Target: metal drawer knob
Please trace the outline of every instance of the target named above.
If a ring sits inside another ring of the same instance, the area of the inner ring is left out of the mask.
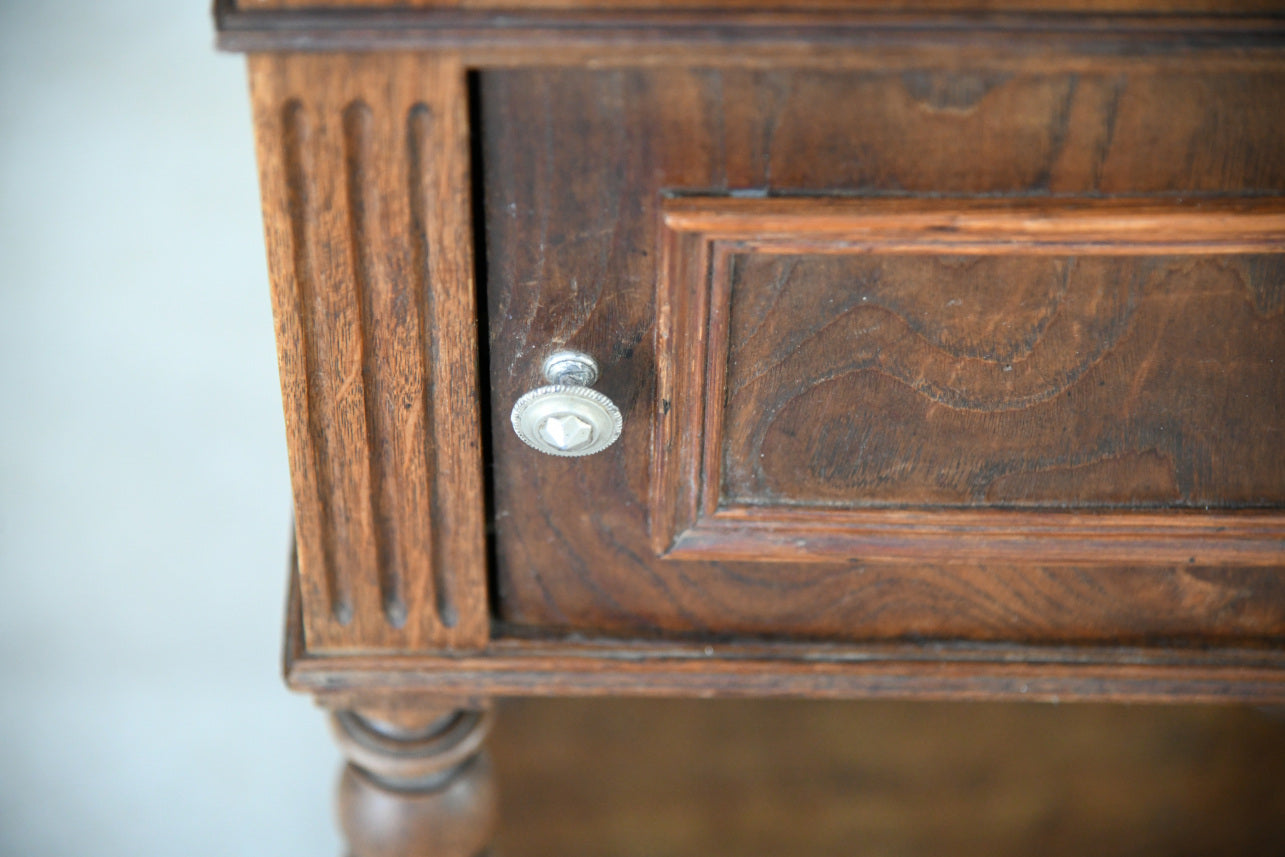
[[[601,451],[614,443],[621,433],[623,419],[620,411],[608,397],[590,387],[599,376],[598,364],[592,357],[581,352],[565,350],[548,355],[541,367],[548,385],[532,390],[521,396],[513,406],[511,420],[515,432],[522,441],[533,448],[551,455],[569,457],[585,456]]]

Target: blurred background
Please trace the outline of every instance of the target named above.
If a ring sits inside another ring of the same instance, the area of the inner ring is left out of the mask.
[[[319,711],[280,683],[279,658],[289,526],[289,489],[243,61],[214,51],[211,20],[204,0],[0,0],[0,464],[0,855],[274,855],[339,855],[329,808],[338,761]],[[492,741],[503,797],[499,852],[508,857],[646,855],[1285,854],[1285,720],[1243,708],[572,700],[508,703]]]
[[[340,853],[327,811],[337,763],[323,720],[308,699],[285,692],[278,671],[290,499],[243,59],[215,53],[208,4],[201,0],[0,0],[0,426],[0,853],[30,855],[315,855]]]

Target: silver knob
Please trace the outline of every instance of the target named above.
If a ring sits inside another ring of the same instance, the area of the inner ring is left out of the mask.
[[[510,419],[515,432],[522,441],[533,448],[555,456],[576,457],[593,454],[610,446],[620,436],[623,420],[621,412],[609,398],[591,387],[599,375],[598,364],[593,358],[581,352],[565,350],[548,355],[541,367],[547,385],[521,395],[513,407]]]

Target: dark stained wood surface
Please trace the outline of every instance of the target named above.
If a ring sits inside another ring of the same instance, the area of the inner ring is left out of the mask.
[[[483,707],[490,696],[646,696],[866,698],[954,700],[1095,700],[1165,702],[1248,702],[1285,706],[1285,653],[1279,645],[1254,648],[1212,645],[1122,646],[907,643],[846,645],[703,640],[671,643],[522,637],[518,629],[500,626],[484,652],[469,655],[329,655],[309,651],[304,635],[298,573],[291,573],[283,665],[286,681],[293,689],[311,693],[325,706],[379,711],[382,720],[417,722],[423,710],[451,706]]]
[[[1285,853],[1285,721],[1247,709],[1086,705],[940,704],[573,700],[513,700],[501,705],[491,743],[500,783],[501,820],[496,848],[508,857],[602,857],[732,855],[739,857],[849,857],[856,854],[992,857],[1263,855]]]
[[[1269,0],[1226,14],[1211,0],[1094,0],[1060,16],[1061,0],[842,2],[779,10],[755,0],[707,5],[520,0],[515,4],[302,0],[218,0],[222,46],[248,50],[298,530],[285,664],[287,682],[334,708],[346,756],[339,811],[354,854],[477,853],[494,823],[494,790],[480,742],[485,719],[438,718],[442,705],[483,708],[485,695],[538,694],[1285,702],[1285,577],[1280,560],[1280,368],[1279,204],[1285,180],[1285,23]],[[956,786],[914,833],[955,831],[988,815],[959,797],[985,791],[1009,822],[982,854],[1057,843],[1075,852],[1278,850],[1283,799],[1271,780],[1204,764],[1197,797],[1174,797],[1172,773],[1139,802],[1139,781],[1092,768],[1089,825],[1062,812],[1084,795],[1020,783],[998,796],[977,763],[1051,741],[1078,762],[1108,742],[1045,722],[1032,730],[992,708],[908,745]],[[791,198],[818,211],[881,197],[946,200],[1150,200],[1162,238],[1129,244],[1102,230],[1044,252],[884,247],[881,259],[768,236],[759,222],[707,272],[694,262],[661,293],[661,200],[676,195],[725,201]],[[583,460],[547,459],[518,444],[505,423],[511,401],[537,383],[540,358],[562,345],[586,349],[603,363],[601,387],[626,413],[625,437],[605,454]],[[728,790],[709,769],[684,809],[705,805],[767,853],[800,853],[779,831],[803,829],[832,854],[883,846],[868,824],[893,812],[831,812],[796,778],[785,802],[754,801],[736,754],[717,763],[743,791]],[[655,819],[648,768],[632,763],[634,826],[618,839],[579,802],[561,815],[538,784],[526,804],[544,832],[517,840],[534,853],[575,853],[589,834],[594,854],[728,851],[717,825]],[[826,761],[847,762],[851,723],[777,716],[743,727],[713,708],[690,716],[705,740],[683,742],[656,708],[635,720],[677,755],[647,754],[651,772],[687,765],[718,734],[744,750],[765,730],[771,757],[802,763],[810,735],[830,738]],[[949,519],[896,521],[901,553],[857,550],[813,511],[859,516],[876,506],[1029,515],[998,554]],[[666,428],[675,402],[657,394],[657,376],[687,382],[716,419],[701,445]],[[1188,225],[1174,206],[1257,199],[1257,225],[1197,223],[1206,247],[1176,247]],[[1123,765],[1202,745],[1181,727],[1138,734],[1117,723]],[[517,741],[529,751],[572,744],[601,762],[591,727],[563,708],[564,739]],[[673,483],[718,532],[658,511],[657,491]],[[845,282],[874,282],[868,296],[904,329],[873,332]],[[832,765],[816,791],[861,800],[890,794],[887,780],[854,791]],[[888,722],[913,721],[907,708],[857,730],[867,747],[893,748]],[[854,383],[850,363],[869,355],[904,386]],[[1151,822],[1142,830],[1099,810],[1128,800]],[[968,299],[963,322],[943,314],[943,282]],[[1033,516],[1070,509],[1081,516],[1049,528]],[[1052,360],[1024,362],[1051,330]],[[1192,806],[1218,813],[1221,825],[1194,826]],[[872,456],[852,444],[884,427]],[[682,343],[689,333],[725,365]],[[887,431],[888,415],[918,431]],[[1276,764],[1267,742],[1251,758]],[[944,840],[953,854],[978,843]]]
[[[760,0],[706,4],[702,2],[586,4],[577,0],[491,5],[334,4],[334,0],[268,0],[273,6],[215,0],[219,47],[245,52],[292,51],[450,50],[474,66],[630,66],[665,65],[796,67],[818,66],[875,69],[958,68],[960,58],[982,59],[995,68],[1029,68],[1032,63],[1054,69],[1095,71],[1163,64],[1181,71],[1188,56],[1197,55],[1205,62],[1245,70],[1279,62],[1285,35],[1282,0],[1252,0],[1230,8],[1221,0],[989,0],[907,0],[891,3],[833,0],[787,7]]]
[[[761,10],[782,11],[792,6],[801,11],[836,10],[895,11],[1022,11],[1104,13],[1247,12],[1277,11],[1281,8],[1279,0],[1238,0],[1234,4],[1224,0],[809,0],[805,3],[784,4],[770,0],[613,0],[607,3],[600,0],[236,0],[235,7],[249,11],[259,9],[359,9],[472,9],[505,12],[516,10],[563,10],[618,11],[643,9],[669,12],[685,10],[726,13],[741,10]]]
[[[482,647],[488,635],[480,440],[474,291],[465,77],[459,62],[447,57],[408,55],[366,56],[259,55],[250,60],[250,70],[268,252],[294,495],[302,601],[309,646],[316,651],[373,650],[418,651]]]
[[[493,640],[483,654],[455,656],[287,656],[286,678],[292,688],[315,695],[325,705],[339,707],[389,701],[431,701],[445,697],[475,700],[496,696],[800,697],[842,699],[871,699],[1192,702],[1247,702],[1285,706],[1285,664],[1278,653],[1263,649],[1165,648],[916,644],[844,646],[727,643],[651,644],[641,641],[594,643],[506,639]]]
[[[485,72],[480,77],[481,147],[485,192],[499,607],[502,620],[530,631],[584,631],[622,635],[764,635],[856,640],[911,638],[1053,642],[1277,640],[1285,633],[1281,563],[1272,563],[1270,536],[1256,570],[1203,560],[1081,567],[1049,565],[1028,554],[1025,562],[884,564],[847,556],[840,562],[703,562],[657,559],[647,520],[656,399],[655,307],[661,193],[878,196],[1147,197],[1158,204],[1206,196],[1272,196],[1285,192],[1285,76],[1269,71],[1245,75],[1206,68],[1193,60],[1186,72],[1015,73],[968,65],[952,73],[710,70]],[[1281,340],[1275,289],[1227,291],[1228,276],[1200,273],[1138,291],[1143,335],[1119,366],[1131,383],[1147,378],[1147,354],[1175,353],[1177,373],[1198,372],[1202,389],[1226,393],[1215,369],[1184,360],[1251,358],[1252,388],[1262,395],[1279,389],[1279,370],[1242,340],[1261,338],[1267,351]],[[587,351],[604,364],[600,388],[625,411],[625,432],[616,447],[581,461],[546,458],[524,447],[507,427],[508,409],[519,394],[537,385],[540,358],[563,345]],[[1108,402],[1082,380],[1070,388],[1084,437],[1129,433],[1133,395],[1118,386]],[[1272,504],[1281,496],[1271,453],[1258,474],[1245,462],[1215,478],[1220,505]],[[1116,504],[1154,503],[1165,489],[1140,477],[1133,494],[1109,498]],[[1279,403],[1264,402],[1231,418],[1279,421]],[[1211,473],[1226,463],[1212,454],[1192,465]],[[1163,336],[1195,336],[1189,354]],[[1220,426],[1204,425],[1197,436],[1214,438]],[[699,378],[704,366],[675,370]]]
[[[1285,500],[1285,358],[1285,263],[1285,255],[1101,257],[1091,253],[1074,256],[865,255],[858,249],[853,256],[734,255],[727,289],[737,296],[730,313],[720,504],[816,506],[918,505],[1233,509],[1280,506]]]
[[[339,711],[331,715],[332,730],[346,760],[338,788],[337,813],[349,857],[406,857],[411,854],[438,857],[476,857],[488,846],[496,826],[497,798],[489,758],[483,747],[492,719],[490,711],[454,711],[429,707],[412,711],[400,709],[390,718],[385,710]]]
[[[876,558],[1280,564],[1285,551],[1285,517],[1279,513],[1285,481],[1285,342],[1285,206],[1274,200],[1214,200],[1156,205],[1132,200],[952,200],[682,197],[665,201],[658,316],[657,397],[650,520],[654,548],[674,559],[813,559]]]

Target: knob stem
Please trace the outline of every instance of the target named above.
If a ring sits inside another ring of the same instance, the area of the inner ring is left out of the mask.
[[[543,374],[548,383],[575,386],[592,386],[599,378],[599,365],[589,354],[572,350],[562,350],[550,354],[544,361],[542,367]]]

